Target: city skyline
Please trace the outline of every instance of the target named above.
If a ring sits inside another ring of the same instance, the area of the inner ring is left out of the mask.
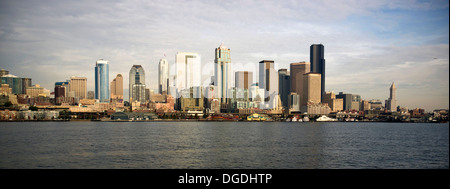
[[[1,1],[0,8],[0,67],[19,77],[32,78],[34,83],[51,90],[55,82],[63,81],[72,76],[87,77],[87,91],[94,91],[93,61],[103,58],[109,61],[109,83],[118,74],[124,74],[124,84],[129,83],[126,73],[133,64],[142,65],[147,72],[146,77],[148,88],[158,92],[158,62],[166,55],[173,76],[176,52],[195,52],[202,56],[202,86],[214,73],[214,50],[222,41],[232,50],[232,74],[237,71],[253,71],[253,81],[258,81],[258,63],[262,60],[275,60],[275,70],[288,69],[290,63],[310,60],[309,47],[313,44],[325,45],[326,73],[326,91],[360,94],[363,99],[377,99],[384,100],[389,98],[389,86],[393,81],[398,89],[396,93],[397,105],[412,108],[421,107],[429,110],[448,107],[449,60],[448,13],[448,1],[377,1],[341,2],[265,1],[233,1],[222,3],[204,1],[180,2],[176,1],[128,2],[113,2],[106,4],[102,2],[53,2],[49,1],[29,2]],[[128,87],[124,85],[124,94],[128,94]],[[223,17],[211,16],[221,12]],[[189,5],[189,14],[183,9]]]

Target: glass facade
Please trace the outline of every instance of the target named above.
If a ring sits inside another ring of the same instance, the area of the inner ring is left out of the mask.
[[[109,66],[108,61],[104,60],[101,59],[96,62],[95,73],[95,98],[100,100],[104,102],[109,101],[110,97],[109,84]]]

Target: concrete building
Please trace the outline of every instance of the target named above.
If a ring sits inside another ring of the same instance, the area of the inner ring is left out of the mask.
[[[111,99],[116,100],[123,100],[123,78],[122,74],[117,74],[115,78],[111,81],[110,85],[111,95]]]
[[[169,65],[167,60],[165,59],[160,59],[159,63],[158,76],[158,93],[161,94],[166,93],[164,94],[169,94]]]
[[[232,75],[231,66],[230,49],[228,48],[222,43],[219,47],[215,49],[215,53],[214,76],[214,84],[216,87],[218,96],[217,97],[220,101],[223,105],[223,103],[227,103],[227,99],[231,98],[227,96],[227,91],[232,88]]]
[[[253,82],[253,72],[245,71],[239,71],[235,72],[235,86],[236,88],[245,89],[249,89],[251,86]]]
[[[78,77],[72,76],[70,79],[69,88],[69,92],[73,91],[75,96],[74,97],[76,98],[83,99],[87,98],[87,78],[85,77]]]
[[[325,67],[324,50],[324,46],[321,44],[314,44],[310,46],[310,54],[311,70],[309,71],[316,73],[320,73],[321,75],[321,99],[322,101],[325,93]]]
[[[138,101],[143,104],[146,102],[146,93],[145,88],[146,90],[145,79],[145,72],[142,66],[140,65],[133,65],[129,73],[129,102],[131,103],[134,101]]]
[[[310,63],[308,62],[298,62],[296,63],[291,63],[290,66],[290,91],[299,95],[299,104],[305,103],[307,102],[301,102],[304,97],[303,98],[304,92],[304,86],[303,88],[304,82],[304,75],[310,72]]]
[[[95,74],[95,98],[98,99],[103,102],[109,102],[110,98],[109,83],[109,65],[107,60],[100,59],[96,61]],[[85,96],[83,97],[86,97],[86,93]]]

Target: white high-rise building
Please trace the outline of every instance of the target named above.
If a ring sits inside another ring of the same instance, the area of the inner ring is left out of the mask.
[[[167,60],[166,59],[162,59],[159,61],[158,84],[159,94],[163,94],[164,91],[167,95],[169,92],[169,65]]]
[[[215,85],[217,89],[218,98],[219,98],[221,103],[225,103],[227,102],[227,98],[231,98],[227,96],[227,92],[232,86],[231,62],[230,55],[230,49],[228,48],[222,43],[219,47],[215,49],[215,59],[214,74],[215,78],[214,79],[214,85]]]
[[[272,102],[273,98],[275,98],[275,95],[279,95],[278,90],[279,90],[278,86],[278,82],[279,76],[278,78],[278,73],[274,67],[274,61],[272,60],[264,60],[259,62],[259,88],[263,88],[265,92],[264,97],[264,102]],[[269,109],[275,108],[269,105]]]
[[[201,86],[201,56],[197,53],[178,52],[176,55],[176,70],[175,85],[177,92],[177,98],[180,98],[179,94],[181,90],[196,86]]]

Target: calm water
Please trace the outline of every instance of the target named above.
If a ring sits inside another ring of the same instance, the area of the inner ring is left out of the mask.
[[[260,123],[238,122],[22,122],[0,122],[0,168],[293,168],[297,169],[336,168],[364,169],[369,168],[398,169],[449,168],[449,124],[393,123],[298,123],[272,122]]]

